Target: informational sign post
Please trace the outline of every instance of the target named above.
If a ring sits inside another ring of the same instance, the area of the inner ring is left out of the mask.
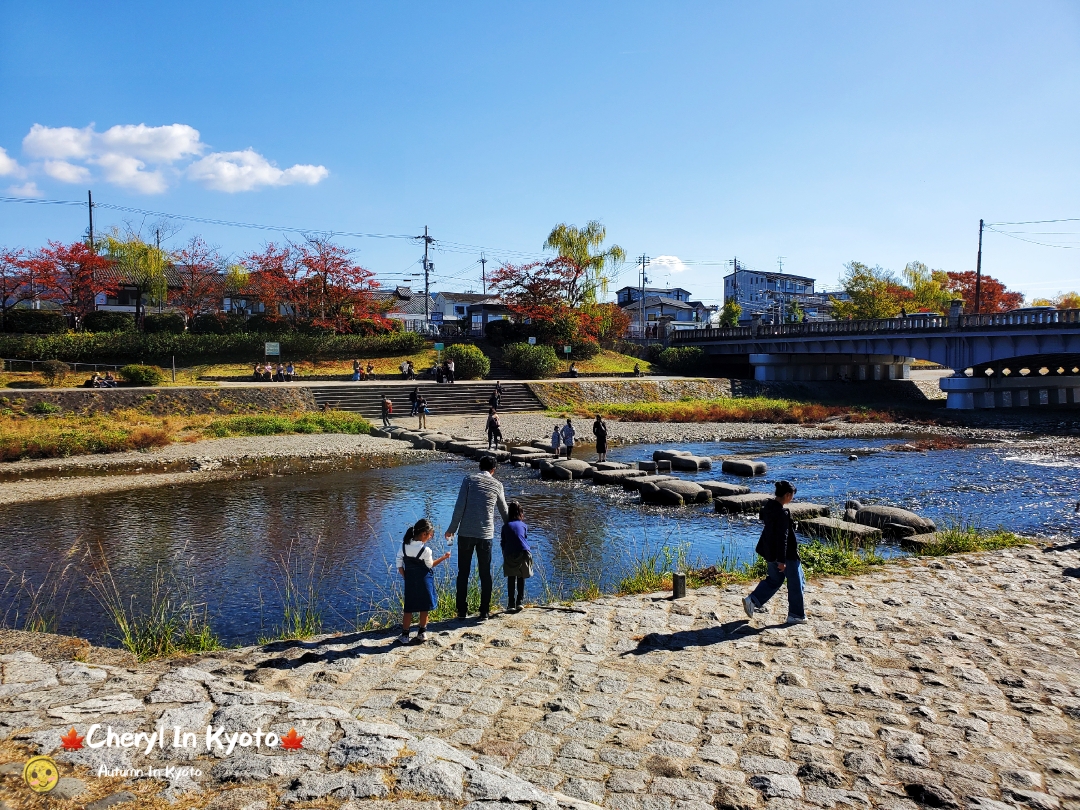
[[[536,345],[536,337],[529,337],[528,340],[528,344],[531,345]]]
[[[564,345],[563,349],[565,354],[567,355],[571,354],[573,348],[569,345]]]
[[[434,349],[438,352],[442,352],[444,349],[444,344],[442,343],[435,343],[434,345]]]
[[[266,357],[273,356],[280,356],[280,342],[265,342],[264,354]]]

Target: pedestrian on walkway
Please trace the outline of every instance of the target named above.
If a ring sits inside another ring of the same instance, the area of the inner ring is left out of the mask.
[[[788,609],[787,624],[805,624],[804,590],[805,584],[801,567],[793,520],[786,507],[793,499],[797,489],[785,479],[775,483],[775,497],[767,502],[760,513],[764,526],[755,551],[767,561],[767,575],[743,601],[744,610],[750,618],[764,606],[786,580],[788,593]]]
[[[601,415],[597,414],[592,428],[596,441],[596,450],[599,462],[605,462],[607,449],[607,426],[604,422]]]
[[[416,416],[418,412],[418,401],[420,394],[418,386],[409,393],[409,399],[412,407],[410,416]]]
[[[388,395],[384,395],[381,408],[381,412],[383,427],[391,427],[391,422],[390,417],[393,411],[393,405]]]
[[[504,575],[507,579],[507,590],[508,612],[519,612],[523,608],[525,580],[533,575],[533,561],[527,537],[527,528],[524,522],[523,508],[519,502],[513,501],[508,506],[508,521],[502,526],[500,543],[504,561]]]
[[[417,401],[418,429],[426,429],[426,416],[430,414],[426,398],[421,394],[419,394]]]
[[[455,364],[453,360],[449,359],[446,364],[447,370],[447,383],[455,383]]]
[[[353,372],[352,381],[360,381],[361,377],[361,364],[358,359],[354,359],[352,364],[353,368]]]
[[[396,566],[400,575],[404,578],[402,632],[397,641],[404,644],[410,643],[409,633],[414,613],[418,613],[418,631],[413,643],[424,643],[428,612],[436,608],[437,600],[433,577],[433,568],[451,558],[450,550],[435,560],[428,543],[434,537],[434,527],[428,519],[422,519],[407,530],[397,555]]]
[[[502,442],[501,424],[496,409],[491,406],[486,424],[486,429],[488,440],[488,449],[499,449],[498,445]]]
[[[575,440],[575,431],[573,427],[571,419],[567,418],[566,423],[561,430],[561,435],[562,441],[566,449],[566,458],[571,459]]]
[[[498,511],[504,522],[508,520],[508,511],[502,484],[494,478],[495,460],[492,456],[483,456],[479,463],[479,472],[466,476],[461,485],[450,524],[445,534],[447,541],[459,532],[459,556],[456,597],[457,618],[465,619],[468,611],[468,588],[473,556],[475,551],[481,587],[479,613],[481,620],[489,617],[492,588],[491,556],[494,533],[494,511]]]
[[[555,424],[550,441],[550,445],[551,453],[558,457],[560,455],[561,437],[560,425]]]

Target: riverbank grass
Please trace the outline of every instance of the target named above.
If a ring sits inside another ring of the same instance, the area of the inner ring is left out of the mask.
[[[794,424],[819,423],[832,418],[840,418],[852,422],[884,422],[895,421],[896,415],[888,411],[859,406],[829,405],[763,397],[741,398],[687,399],[671,402],[611,403],[575,402],[565,407],[548,411],[548,416],[561,417],[570,413],[585,417],[601,414],[607,418],[624,421],[686,423],[709,422],[752,422]]]
[[[202,439],[238,436],[327,433],[366,434],[371,431],[371,423],[357,414],[337,411],[319,412],[275,412],[221,416],[204,414],[155,416],[136,409],[128,409],[90,416],[48,413],[19,413],[9,410],[0,412],[0,461],[42,458],[55,458],[86,454],[99,454],[158,448],[177,442],[194,442]]]
[[[1006,549],[1031,544],[1031,540],[1017,535],[1001,527],[993,530],[985,530],[976,525],[959,520],[937,533],[934,541],[919,548],[918,553],[925,556],[945,556],[953,554]]]

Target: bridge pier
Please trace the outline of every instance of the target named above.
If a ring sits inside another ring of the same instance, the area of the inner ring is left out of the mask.
[[[1080,376],[1070,375],[1039,374],[1006,376],[977,374],[970,377],[964,376],[943,377],[940,381],[940,388],[947,393],[946,408],[951,409],[978,409],[1032,407],[1052,405],[1057,406],[1080,406]]]
[[[844,354],[809,354],[767,353],[749,355],[749,364],[753,367],[755,379],[759,381],[827,381],[834,380],[867,381],[906,379],[910,378],[910,365],[915,358],[893,355]]]

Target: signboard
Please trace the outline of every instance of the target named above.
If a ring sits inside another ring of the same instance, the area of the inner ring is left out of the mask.
[[[536,345],[536,337],[529,337],[528,340],[528,344],[531,345]]]
[[[569,345],[564,345],[563,349],[565,354],[569,355],[572,351],[572,347]]]
[[[430,312],[429,319],[433,322],[442,323],[444,319],[444,312]]]
[[[444,349],[444,344],[442,343],[435,343],[434,345],[434,349],[438,352],[442,352]]]
[[[265,342],[265,356],[280,356],[280,342]]]

